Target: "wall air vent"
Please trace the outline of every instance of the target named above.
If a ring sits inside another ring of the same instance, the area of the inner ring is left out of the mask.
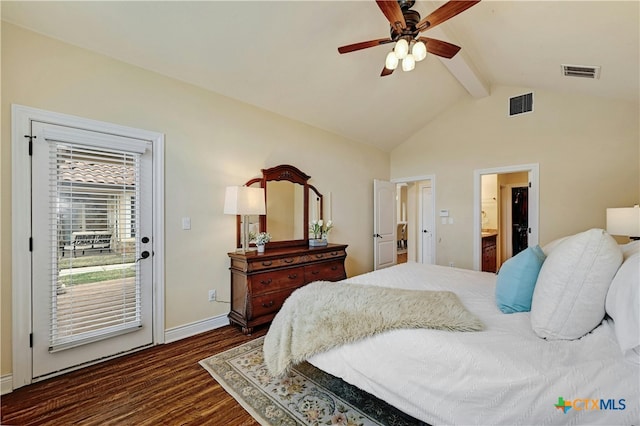
[[[591,66],[573,65],[561,64],[563,75],[569,77],[579,77],[593,79],[599,79],[600,73],[600,66]]]
[[[509,98],[509,116],[513,116],[531,112],[533,111],[533,92]]]

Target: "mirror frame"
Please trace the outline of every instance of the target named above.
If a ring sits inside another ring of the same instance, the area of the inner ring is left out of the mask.
[[[307,246],[309,243],[309,190],[312,190],[319,201],[320,209],[320,219],[322,219],[323,211],[323,196],[314,186],[307,183],[311,177],[294,166],[285,164],[266,169],[262,169],[262,178],[254,178],[246,182],[244,186],[250,186],[259,183],[261,188],[265,188],[265,204],[268,198],[267,182],[286,180],[303,186],[303,197],[304,203],[303,210],[304,214],[303,221],[303,226],[304,238],[296,240],[283,240],[277,241],[273,240],[268,243],[269,247],[288,247]],[[261,215],[259,219],[259,228],[260,232],[268,232],[267,227],[267,215]],[[241,247],[241,223],[242,217],[237,215],[237,246]]]

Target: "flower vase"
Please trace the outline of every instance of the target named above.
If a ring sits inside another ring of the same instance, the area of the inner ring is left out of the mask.
[[[260,253],[264,253],[265,251],[265,245],[263,244],[259,244],[261,245],[257,245],[257,252]]]
[[[312,238],[314,239],[309,239],[309,245],[310,247],[314,247],[327,246],[328,243],[327,242],[326,238]]]

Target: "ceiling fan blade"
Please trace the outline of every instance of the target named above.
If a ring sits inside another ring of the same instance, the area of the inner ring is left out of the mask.
[[[459,46],[440,40],[424,37],[420,37],[417,39],[425,43],[427,51],[428,52],[435,55],[450,59],[458,53],[461,49]]]
[[[385,39],[380,39],[362,42],[344,46],[338,48],[338,52],[342,54],[376,46],[393,42],[389,37]]]
[[[376,0],[377,4],[393,28],[394,28],[399,32],[406,27],[406,23],[401,8],[396,0]]]
[[[419,31],[423,31],[427,29],[432,28],[464,11],[478,3],[480,0],[465,1],[455,0],[451,0],[439,8],[420,21],[416,27]]]
[[[394,70],[384,67],[380,75],[382,77],[392,74]]]

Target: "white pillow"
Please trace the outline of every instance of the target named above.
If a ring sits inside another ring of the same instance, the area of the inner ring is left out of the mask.
[[[624,261],[626,261],[628,258],[637,253],[640,253],[640,240],[636,240],[620,246],[621,249],[623,254]]]
[[[640,253],[635,253],[624,262],[617,272],[607,293],[605,306],[607,314],[613,319],[616,336],[622,351],[628,358],[640,364]]]
[[[602,229],[592,229],[568,238],[551,251],[540,271],[532,299],[531,320],[533,330],[541,337],[553,340],[565,339],[570,340],[580,338],[600,324],[605,314],[605,299],[612,280],[622,261],[622,252],[615,240]]]
[[[569,237],[565,236],[552,241],[542,247],[541,247],[543,252],[545,256],[549,256],[550,253],[563,242],[569,238]]]

